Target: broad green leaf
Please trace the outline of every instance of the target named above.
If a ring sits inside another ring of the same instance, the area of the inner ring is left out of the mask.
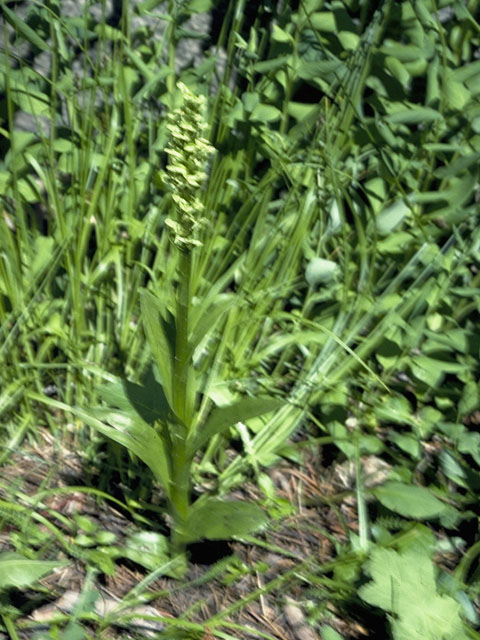
[[[394,550],[376,547],[364,569],[372,576],[372,581],[359,589],[359,596],[368,603],[381,608],[385,611],[393,613],[392,624],[394,640],[436,640],[440,637],[444,640],[467,640],[460,615],[461,607],[452,597],[438,594],[435,577],[435,566],[427,553],[421,549],[408,549],[400,553]]]
[[[51,102],[47,95],[31,87],[25,87],[17,83],[11,89],[10,94],[12,99],[23,112],[37,116],[50,116]]]
[[[427,519],[439,517],[449,511],[449,506],[443,503],[425,488],[393,481],[391,481],[373,490],[373,495],[379,500],[382,505],[395,512],[406,517],[418,519]]]
[[[217,540],[229,539],[235,536],[246,535],[265,527],[269,519],[258,504],[240,501],[230,501],[213,498],[208,498],[193,504],[185,525],[185,535],[187,542],[194,542],[202,539]]]
[[[133,416],[138,415],[148,424],[153,425],[157,420],[164,424],[166,423],[168,416],[169,408],[162,387],[156,380],[152,368],[147,371],[141,385],[136,384],[132,382],[118,378],[115,381],[109,382],[99,387],[99,394],[108,406],[112,408],[117,408],[123,411],[128,412]]]
[[[427,356],[420,355],[411,357],[410,366],[412,374],[420,380],[433,387],[435,387],[440,384],[446,373],[461,373],[468,370],[468,365],[455,362],[450,362],[443,360],[434,359]]]
[[[311,288],[320,284],[325,284],[331,282],[338,275],[339,269],[338,264],[333,261],[320,258],[313,258],[306,267],[305,276],[307,282]]]
[[[250,113],[259,105],[260,101],[260,97],[258,93],[254,92],[245,92],[242,96],[242,102],[246,111]]]
[[[463,389],[461,398],[459,402],[458,409],[460,416],[466,416],[471,413],[480,406],[480,391],[478,383],[472,380],[466,383]]]
[[[0,590],[11,587],[18,588],[27,587],[55,569],[64,565],[65,563],[50,561],[34,560],[26,558],[20,554],[15,552],[5,552],[0,554]]]
[[[252,418],[263,415],[278,409],[285,404],[285,402],[274,398],[261,397],[257,398],[244,398],[228,406],[217,407],[212,410],[205,424],[198,429],[188,447],[192,455],[197,451],[214,436],[223,432],[238,422],[245,422]]]
[[[173,406],[172,397],[172,386],[174,377],[173,358],[174,349],[172,345],[173,338],[170,336],[165,320],[162,316],[162,309],[159,300],[146,289],[142,289],[140,293],[141,315],[148,343],[152,352],[160,377],[161,384],[168,402],[170,406]]]
[[[87,410],[76,407],[65,406],[66,410],[71,412],[85,422],[106,436],[125,447],[144,462],[150,469],[154,475],[161,483],[167,495],[170,496],[170,460],[161,437],[158,432],[140,419],[136,419],[130,415],[106,408],[94,408]]]
[[[383,398],[381,403],[375,410],[375,414],[379,419],[389,423],[414,425],[416,422],[414,418],[412,408],[407,398],[402,395],[396,394],[396,395]]]
[[[321,31],[335,33],[337,30],[338,26],[335,20],[335,14],[331,11],[321,11],[313,13],[309,17],[308,22],[312,27]]]

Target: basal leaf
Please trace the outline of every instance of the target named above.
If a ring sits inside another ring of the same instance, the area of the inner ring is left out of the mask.
[[[161,482],[166,493],[170,496],[170,460],[162,439],[155,429],[151,427],[140,418],[136,419],[128,414],[106,408],[95,408],[87,410],[76,407],[70,407],[66,406],[66,410],[70,411],[92,427],[111,439],[125,447],[144,462],[150,469],[157,479]]]
[[[248,502],[209,498],[196,502],[192,507],[185,526],[185,535],[188,542],[194,542],[203,539],[220,540],[249,534],[266,526],[268,518],[261,508],[256,504]]]
[[[63,563],[52,561],[33,560],[26,558],[19,553],[11,552],[0,553],[0,590],[12,587],[18,588],[25,587],[30,585],[55,569],[63,565]]]
[[[244,422],[250,419],[270,412],[278,409],[286,403],[282,401],[274,398],[260,397],[258,398],[244,398],[239,401],[227,406],[217,407],[213,409],[204,425],[200,427],[193,439],[189,444],[189,450],[191,454],[196,452],[214,436],[224,431],[238,422]]]
[[[374,496],[387,508],[406,517],[418,519],[425,519],[436,518],[448,512],[450,508],[431,493],[426,488],[402,483],[400,482],[391,481],[373,490]]]

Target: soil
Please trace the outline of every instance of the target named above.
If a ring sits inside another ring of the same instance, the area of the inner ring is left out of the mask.
[[[304,448],[303,463],[286,462],[268,472],[280,500],[275,506],[280,512],[267,529],[246,541],[206,541],[190,547],[190,563],[186,580],[177,580],[162,575],[143,590],[143,597],[129,611],[131,619],[112,617],[103,629],[101,622],[150,572],[127,558],[116,558],[111,572],[89,569],[96,555],[82,555],[72,543],[68,549],[52,535],[39,551],[39,558],[66,560],[66,565],[41,580],[42,589],[10,592],[10,602],[22,612],[15,623],[22,639],[58,637],[48,633],[56,617],[64,615],[63,628],[86,590],[96,592],[97,601],[91,608],[90,620],[81,619],[88,637],[116,639],[141,637],[210,639],[216,636],[210,628],[223,631],[225,637],[242,639],[314,640],[320,637],[314,630],[316,621],[330,625],[345,638],[380,637],[371,633],[366,613],[353,607],[347,612],[348,594],[340,599],[329,585],[333,575],[329,565],[348,538],[348,532],[358,530],[355,500],[350,489],[348,468],[322,468],[320,449]],[[126,510],[76,489],[85,485],[85,475],[81,456],[60,446],[45,432],[41,444],[26,448],[11,457],[10,464],[2,469],[3,480],[0,484],[0,497],[24,505],[31,503],[37,519],[30,520],[39,530],[49,533],[49,523],[64,534],[66,541],[72,541],[72,523],[79,514],[87,517],[99,531],[114,534],[116,546],[123,546],[126,536],[141,528]],[[5,516],[0,533],[0,551],[17,551],[28,525],[24,514],[23,521],[15,522]],[[254,483],[244,485],[235,497],[252,500],[263,499]],[[94,545],[87,552],[102,550]],[[52,489],[48,495],[40,493]]]

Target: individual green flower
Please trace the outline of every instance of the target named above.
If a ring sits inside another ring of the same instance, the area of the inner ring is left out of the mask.
[[[166,223],[171,233],[172,240],[181,250],[188,251],[194,246],[201,244],[196,237],[199,231],[205,224],[207,220],[203,217],[204,207],[199,195],[207,178],[206,167],[209,155],[214,151],[205,136],[208,125],[204,118],[205,100],[204,96],[196,95],[183,83],[176,84],[183,96],[183,105],[169,114],[167,127],[171,137],[166,151],[169,157],[164,177],[165,181],[172,189],[172,199],[175,205],[176,217],[167,218]]]

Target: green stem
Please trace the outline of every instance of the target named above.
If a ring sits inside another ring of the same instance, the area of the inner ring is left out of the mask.
[[[188,432],[192,418],[193,408],[191,398],[191,368],[188,337],[189,331],[191,264],[191,255],[189,251],[181,251],[179,263],[179,283],[177,292],[175,353],[173,398],[175,414]]]
[[[187,453],[187,436],[192,424],[193,412],[193,401],[191,381],[191,366],[189,350],[189,319],[190,305],[191,257],[190,251],[181,251],[179,258],[179,283],[177,293],[174,377],[173,399],[175,418],[171,434],[173,454],[172,459],[172,470],[171,513],[174,523],[174,530],[172,536],[172,544],[174,555],[185,552],[185,546],[183,531],[187,518],[190,505],[190,484],[191,458]]]

